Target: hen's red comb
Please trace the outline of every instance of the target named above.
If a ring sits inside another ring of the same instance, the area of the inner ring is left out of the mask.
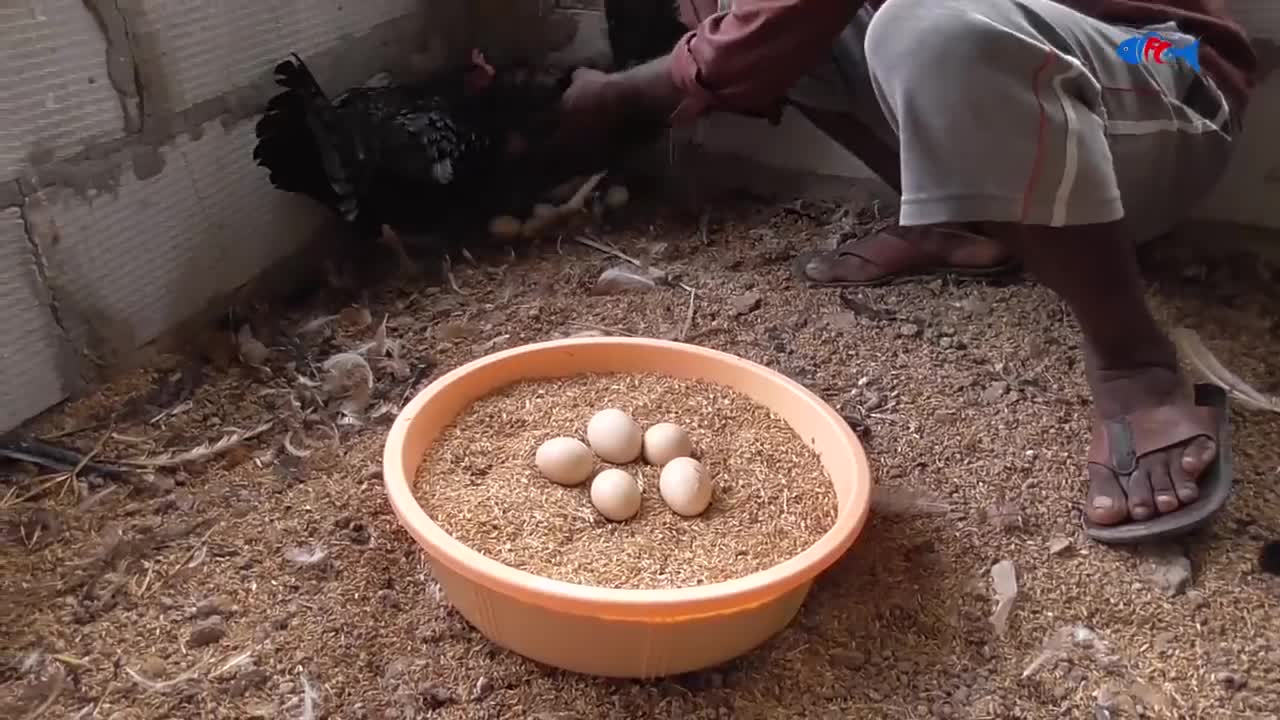
[[[471,52],[471,61],[474,66],[490,74],[495,72],[493,67],[488,62],[483,52],[477,48],[473,48]]]

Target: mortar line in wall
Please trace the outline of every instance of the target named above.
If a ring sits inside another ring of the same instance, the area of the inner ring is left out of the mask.
[[[136,47],[134,49],[134,35],[131,26],[129,13],[121,5],[121,0],[114,0],[113,4],[120,18],[129,51],[129,61],[136,88],[138,124],[139,132],[147,126],[146,100],[146,89],[144,85],[140,64],[137,59]]]
[[[19,184],[19,191],[22,195],[23,203],[19,209],[24,228],[23,234],[27,243],[40,285],[45,289],[50,314],[63,339],[72,349],[77,346],[64,320],[55,283],[52,279],[47,259],[37,239],[37,231],[30,215],[28,201],[34,196],[42,202],[46,201],[43,192],[26,193]]]

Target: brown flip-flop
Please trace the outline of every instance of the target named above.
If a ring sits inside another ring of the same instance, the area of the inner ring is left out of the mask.
[[[1108,544],[1133,544],[1162,541],[1184,536],[1202,528],[1224,507],[1231,494],[1233,483],[1228,397],[1224,388],[1211,384],[1197,384],[1194,389],[1196,413],[1188,415],[1183,407],[1169,405],[1138,411],[1119,420],[1097,424],[1089,453],[1089,463],[1101,465],[1116,475],[1123,490],[1142,456],[1164,449],[1184,444],[1199,436],[1213,437],[1217,444],[1216,458],[1198,480],[1199,496],[1195,501],[1172,512],[1143,521],[1131,520],[1115,526],[1098,525],[1085,518],[1083,523],[1086,533],[1094,540]]]
[[[793,260],[792,273],[795,278],[811,287],[869,287],[890,285],[947,276],[971,278],[987,278],[1010,274],[1020,269],[1020,263],[1013,259],[996,266],[974,267],[951,265],[941,261],[921,267],[919,261],[911,262],[909,258],[922,256],[922,251],[919,247],[896,235],[882,230],[844,243],[834,250],[802,253]],[[915,269],[900,273],[888,272],[878,278],[865,281],[843,281],[821,282],[809,277],[806,269],[810,261],[822,256],[833,254],[838,257],[847,256],[857,257],[872,265],[884,268],[906,265],[917,265]],[[972,233],[952,228],[939,227],[934,230],[971,238],[978,237]],[[884,240],[875,245],[866,243],[868,239],[881,235],[891,243]],[[864,246],[860,251],[853,249],[860,244]]]

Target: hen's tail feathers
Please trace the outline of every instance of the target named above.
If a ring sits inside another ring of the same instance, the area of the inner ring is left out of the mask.
[[[257,164],[268,170],[270,183],[278,189],[307,196],[327,207],[337,208],[339,198],[328,181],[318,145],[313,139],[307,125],[306,112],[301,96],[288,90],[270,99],[263,114],[256,124],[256,136],[258,140],[252,155]]]
[[[272,172],[271,182],[282,189],[308,194],[335,209],[348,221],[354,221],[359,209],[356,200],[356,186],[351,172],[352,140],[337,111],[301,58],[293,54],[274,68],[275,82],[285,90],[269,100],[266,112],[257,127],[258,144],[253,156]]]

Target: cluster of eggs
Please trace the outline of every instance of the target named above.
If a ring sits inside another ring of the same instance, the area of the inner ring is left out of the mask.
[[[646,463],[660,468],[659,492],[665,503],[677,514],[690,518],[705,511],[711,500],[712,486],[702,464],[693,458],[692,440],[684,429],[672,423],[658,423],[644,430],[624,411],[612,408],[597,412],[589,421],[586,430],[587,444],[573,437],[557,437],[544,442],[535,453],[535,466],[546,479],[564,486],[577,486],[586,481],[596,471],[596,459],[619,465],[631,463],[642,457]],[[595,474],[590,490],[592,505],[607,519],[618,523],[632,518],[640,509],[642,492],[639,483],[630,473],[618,468],[607,468]]]

